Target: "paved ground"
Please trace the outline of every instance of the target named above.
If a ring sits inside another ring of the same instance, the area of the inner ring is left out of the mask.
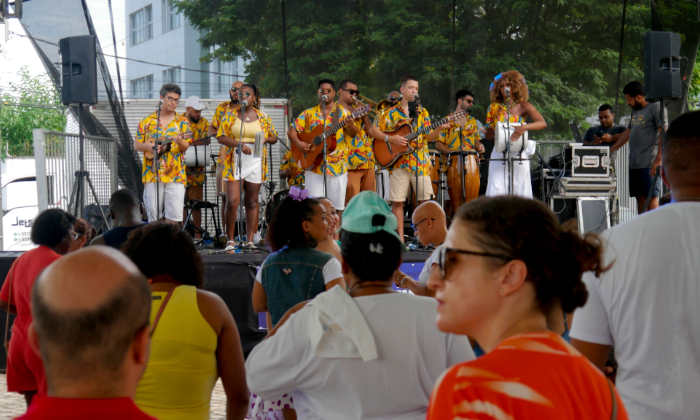
[[[25,402],[23,397],[16,393],[10,393],[6,392],[6,383],[5,374],[0,374],[0,420],[8,420],[23,414],[26,410]],[[211,420],[221,420],[225,419],[225,405],[226,399],[220,379],[216,385],[212,396],[211,411]]]

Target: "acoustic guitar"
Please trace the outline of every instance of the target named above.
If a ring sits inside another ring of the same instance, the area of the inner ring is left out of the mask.
[[[331,153],[335,150],[337,145],[335,133],[345,125],[345,120],[358,118],[368,114],[370,110],[370,105],[366,105],[356,109],[350,116],[342,121],[332,125],[323,132],[323,125],[319,125],[310,132],[304,133],[298,133],[299,140],[312,146],[309,151],[303,151],[296,146],[293,142],[291,148],[293,157],[298,166],[305,170],[312,170],[323,163],[323,144],[325,139],[326,143],[327,153]]]
[[[174,141],[180,139],[187,139],[192,137],[193,133],[189,131],[179,133],[178,135],[172,136],[158,136],[158,145],[168,146],[157,155],[159,159],[162,155],[170,150],[171,144]],[[156,142],[156,137],[149,137],[143,142],[152,146],[148,150],[144,152],[144,156],[148,159],[153,159],[154,155],[153,148]]]
[[[382,139],[373,139],[373,147],[377,163],[384,169],[394,164],[398,157],[412,153],[415,149],[409,143],[420,135],[428,133],[434,129],[448,122],[464,118],[466,112],[462,111],[450,115],[426,127],[413,131],[409,122],[402,123],[396,130],[389,132],[383,132],[387,135],[391,136],[396,135],[406,138],[408,142],[406,146],[401,146],[387,142]]]

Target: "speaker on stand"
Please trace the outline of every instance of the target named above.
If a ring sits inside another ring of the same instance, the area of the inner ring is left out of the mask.
[[[85,171],[84,138],[83,133],[83,122],[82,113],[84,104],[92,105],[98,102],[97,93],[96,36],[90,35],[64,38],[59,40],[59,46],[61,58],[62,73],[61,100],[64,105],[78,104],[79,143],[79,161],[80,169],[75,172],[75,179],[68,208],[75,216],[84,218],[85,206],[85,182],[89,186],[104,223],[109,222],[100,204],[88,171]]]
[[[669,99],[675,99],[681,97],[682,91],[680,72],[680,49],[681,41],[679,33],[649,31],[643,34],[644,52],[644,80],[646,97],[646,101]]]

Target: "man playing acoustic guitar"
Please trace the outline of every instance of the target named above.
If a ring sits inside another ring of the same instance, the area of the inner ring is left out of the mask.
[[[350,112],[334,100],[336,94],[333,81],[328,79],[319,80],[317,96],[325,108],[325,119],[327,127],[346,119],[344,127],[338,130],[336,134],[336,147],[334,151],[328,151],[326,172],[327,178],[326,191],[324,191],[323,163],[305,171],[305,181],[306,187],[312,197],[328,197],[340,214],[345,207],[346,190],[348,181],[348,159],[351,152],[349,144],[350,140],[356,136],[359,130],[355,125]],[[288,131],[288,136],[295,146],[303,151],[311,151],[311,145],[300,140],[297,133],[310,133],[317,127],[324,124],[322,104],[306,110],[298,116]]]
[[[436,139],[441,130],[448,128],[450,124],[443,124],[430,131],[427,135],[421,134],[410,142],[409,146],[415,150],[411,153],[401,156],[393,163],[390,178],[390,200],[392,204],[392,211],[397,218],[399,236],[403,239],[404,203],[412,187],[417,191],[416,198],[419,204],[430,199],[433,191],[430,175],[430,165],[428,153],[428,142]],[[430,126],[430,117],[428,111],[417,103],[415,99],[418,94],[419,84],[416,78],[412,76],[407,76],[402,79],[400,90],[402,98],[401,102],[385,111],[377,122],[376,127],[383,132],[391,132],[396,130],[405,123],[410,123],[413,131],[421,128]],[[383,141],[405,147],[408,143],[406,138],[395,135],[384,135]],[[418,176],[418,184],[416,187],[416,172]]]
[[[139,124],[134,145],[135,150],[144,153],[142,180],[144,184],[144,194],[143,198],[147,211],[149,222],[154,222],[164,217],[167,222],[178,224],[183,220],[183,209],[185,190],[185,185],[187,180],[184,161],[184,155],[191,141],[188,120],[175,112],[181,95],[181,89],[175,84],[168,83],[163,85],[160,91],[161,109],[159,122],[157,111],[144,118]],[[157,154],[158,164],[158,172],[153,158],[154,150]],[[156,137],[159,145],[154,149]]]

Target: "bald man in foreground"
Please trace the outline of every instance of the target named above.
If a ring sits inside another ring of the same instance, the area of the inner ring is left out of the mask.
[[[436,201],[427,201],[417,207],[412,216],[412,227],[421,244],[425,246],[432,244],[437,247],[426,261],[417,281],[404,273],[398,271],[394,279],[397,286],[407,289],[417,295],[434,297],[435,291],[428,288],[427,283],[433,269],[437,270],[438,264],[437,258],[447,235],[446,216],[444,211]]]
[[[119,251],[103,246],[92,246],[63,257],[49,266],[36,281],[32,294],[32,311],[34,320],[28,331],[30,345],[43,359],[48,385],[48,396],[35,396],[27,413],[19,419],[52,419],[155,420],[137,408],[133,401],[137,385],[147,365],[150,345],[149,328],[151,293],[146,279],[129,259]]]

